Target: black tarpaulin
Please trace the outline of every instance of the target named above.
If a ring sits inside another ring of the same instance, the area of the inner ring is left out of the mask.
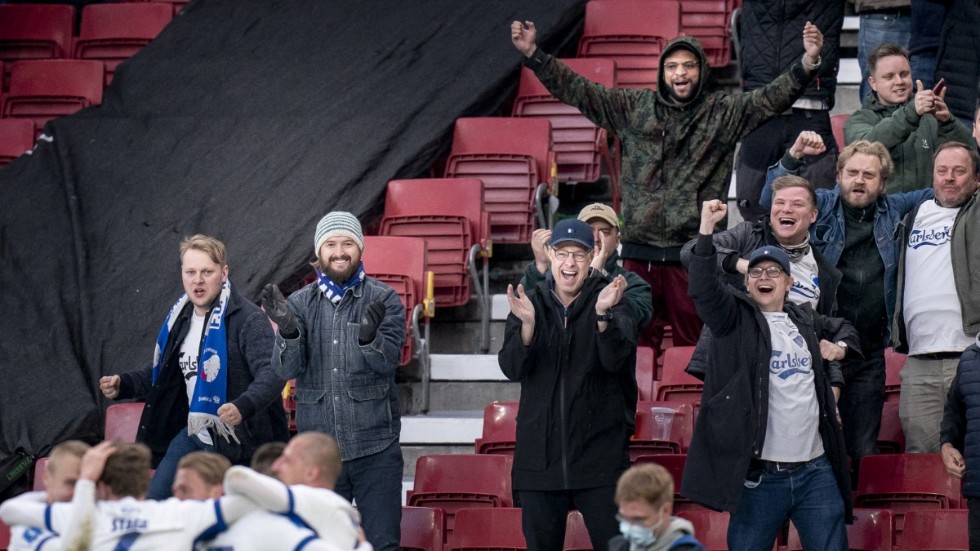
[[[378,214],[387,180],[423,176],[446,147],[455,118],[493,113],[515,86],[520,57],[509,41],[509,22],[516,18],[536,21],[542,43],[568,34],[583,14],[584,0],[351,2],[248,0],[194,0],[155,41],[118,69],[102,105],[50,123],[45,132],[53,138],[0,173],[0,458],[23,446],[29,453],[71,436],[94,440],[101,435],[101,401],[96,381],[100,375],[127,371],[148,362],[164,315],[181,292],[177,247],[183,237],[203,231],[227,242],[232,283],[247,297],[255,297],[263,284],[293,277],[312,256],[314,223],[327,211],[343,208],[368,219]]]

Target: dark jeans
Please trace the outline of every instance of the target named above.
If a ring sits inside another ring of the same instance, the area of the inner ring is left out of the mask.
[[[573,507],[581,512],[593,546],[595,551],[606,551],[609,540],[619,533],[618,524],[615,518],[618,509],[614,501],[615,486],[604,486],[596,488],[562,491],[518,491],[522,512],[522,527],[528,551],[548,551],[561,550],[564,543],[567,514]]]
[[[852,467],[856,475],[862,457],[878,453],[877,440],[881,424],[881,416],[885,393],[885,363],[883,350],[870,354],[865,359],[857,358],[850,358],[842,362],[842,369],[845,381],[838,404],[838,408],[841,416],[847,452],[852,462]]]
[[[836,180],[835,168],[838,152],[828,111],[794,109],[792,113],[774,117],[747,135],[742,139],[736,166],[736,194],[739,211],[744,220],[753,221],[763,215],[768,215],[769,211],[760,207],[759,201],[768,168],[780,160],[802,131],[807,130],[816,132],[822,136],[828,150],[821,155],[807,159],[799,174],[817,188],[833,188]]]
[[[666,325],[671,325],[673,332],[673,346],[692,346],[696,344],[701,331],[702,323],[697,314],[693,300],[688,296],[688,272],[680,263],[654,263],[624,258],[624,268],[637,274],[650,284],[654,314],[652,322],[640,330],[638,345],[653,347],[659,355],[662,351],[662,343]]]
[[[180,460],[189,453],[197,451],[214,451],[213,446],[204,444],[197,436],[189,436],[186,429],[182,429],[172,440],[165,455],[156,470],[151,480],[147,498],[154,500],[165,500],[172,496],[171,489]]]
[[[980,498],[969,498],[967,501],[968,515],[968,535],[969,547],[971,551],[975,551],[980,550]]]
[[[343,462],[342,470],[335,487],[335,492],[349,501],[353,501],[361,514],[363,527],[367,538],[376,551],[397,551],[400,542],[401,496],[402,485],[403,459],[399,441],[395,441],[387,448],[379,453]]]

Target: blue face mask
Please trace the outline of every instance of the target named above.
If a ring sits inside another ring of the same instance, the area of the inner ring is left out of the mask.
[[[657,540],[652,528],[648,528],[639,524],[634,524],[622,519],[619,526],[622,536],[635,547],[645,548],[653,545]]]

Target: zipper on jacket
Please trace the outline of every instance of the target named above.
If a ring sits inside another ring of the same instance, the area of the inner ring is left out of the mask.
[[[564,488],[567,489],[570,487],[570,481],[568,469],[567,450],[567,436],[565,410],[565,384],[564,371],[561,367],[566,363],[570,336],[567,331],[568,323],[568,312],[566,307],[563,318],[562,339],[562,348],[559,355],[560,361],[558,368],[559,372],[559,407],[561,442],[561,463]]]

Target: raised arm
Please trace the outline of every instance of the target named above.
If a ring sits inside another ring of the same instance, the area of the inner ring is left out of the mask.
[[[247,498],[263,508],[276,513],[290,513],[290,491],[288,487],[277,479],[264,475],[246,467],[240,466],[233,466],[226,473],[224,479],[224,486],[227,496],[241,496]]]

